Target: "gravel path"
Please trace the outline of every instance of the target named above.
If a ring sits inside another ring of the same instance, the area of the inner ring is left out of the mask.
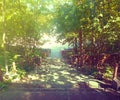
[[[94,88],[99,88],[99,83],[97,81],[99,80],[95,80],[92,76],[86,76],[77,71],[76,69],[72,68],[67,64],[66,64],[59,59],[49,59],[51,58],[44,60],[44,61],[40,67],[36,68],[37,69],[33,71],[26,76],[26,77],[19,81],[20,80],[14,81],[14,83],[23,84],[27,87],[26,84],[28,84],[35,87],[36,85],[36,87],[49,88],[62,88],[66,89],[73,88],[80,88],[79,85],[80,82],[84,83],[84,82],[90,86]],[[93,84],[95,85],[92,85]],[[15,85],[14,86],[15,88]]]
[[[82,74],[81,74],[73,68],[72,68],[67,64],[66,64],[59,59],[50,59],[51,58],[44,60],[44,61],[41,66],[37,68],[26,76],[26,77],[21,80],[17,80],[13,82],[9,90],[4,92],[1,92],[0,95],[0,100],[120,100],[120,93],[110,88],[104,89],[100,85],[102,82],[95,79],[91,76],[86,76]]]

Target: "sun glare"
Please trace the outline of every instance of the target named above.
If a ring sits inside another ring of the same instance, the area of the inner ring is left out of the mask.
[[[56,42],[56,37],[54,37],[56,36],[52,37],[46,34],[43,35],[43,40],[46,41],[44,44],[43,46],[42,44],[42,48],[45,48],[50,49],[57,45]]]
[[[62,45],[62,43],[58,43],[57,40],[57,36],[53,35],[55,36],[50,36],[46,34],[44,34],[42,39],[47,42],[44,43],[44,45],[42,45],[42,48],[51,49],[56,48],[60,48],[67,47],[67,45]]]

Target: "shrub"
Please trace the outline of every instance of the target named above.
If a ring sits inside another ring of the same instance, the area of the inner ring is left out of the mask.
[[[8,89],[8,83],[4,82],[0,82],[0,91],[2,91]]]
[[[103,74],[103,78],[108,79],[112,79],[114,70],[115,69],[110,66],[106,66],[105,74],[104,72]]]

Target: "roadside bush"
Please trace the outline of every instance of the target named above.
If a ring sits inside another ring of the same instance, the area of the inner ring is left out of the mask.
[[[108,79],[112,79],[113,78],[114,68],[110,66],[106,66],[105,74],[104,72],[103,74],[103,78]]]
[[[0,91],[2,91],[8,89],[8,85],[9,87],[8,83],[4,82],[0,82]]]

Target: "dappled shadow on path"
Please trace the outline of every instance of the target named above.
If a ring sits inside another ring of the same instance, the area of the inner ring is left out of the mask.
[[[38,86],[36,85],[46,88],[78,88],[78,83],[82,81],[86,81],[90,78],[89,77],[81,74],[74,69],[70,67],[59,59],[50,59],[48,60],[47,58],[47,60],[43,62],[41,66],[37,68],[37,70],[30,73],[24,78],[21,80],[17,82],[20,83],[26,83],[34,85]]]
[[[41,66],[37,68],[38,69],[30,73],[20,81],[15,81],[10,85],[10,89],[4,93],[0,95],[2,99],[0,99],[0,100],[120,100],[120,93],[114,90],[110,87],[110,85],[106,88],[105,84],[104,84],[100,81],[97,80],[90,76],[86,76],[82,74],[81,74],[74,69],[70,67],[59,59],[48,59],[44,61]],[[8,98],[4,95],[9,95],[10,97],[7,99]]]

